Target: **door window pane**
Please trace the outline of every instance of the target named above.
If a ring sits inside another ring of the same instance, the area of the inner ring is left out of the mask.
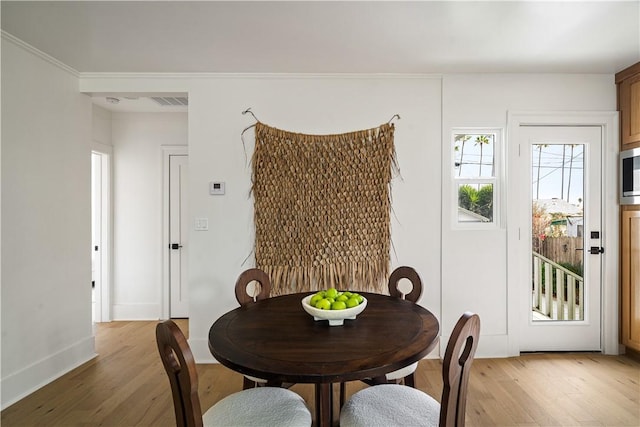
[[[567,144],[548,143],[531,145],[532,204],[532,321],[569,320],[584,320],[584,249],[585,245],[583,233],[584,165],[584,144]]]

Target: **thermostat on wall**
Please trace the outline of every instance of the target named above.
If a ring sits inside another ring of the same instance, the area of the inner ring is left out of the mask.
[[[209,185],[211,195],[224,195],[225,193],[225,182],[210,182],[210,187]]]

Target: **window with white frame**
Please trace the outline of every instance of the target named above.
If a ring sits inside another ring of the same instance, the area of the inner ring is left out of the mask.
[[[499,183],[498,163],[501,132],[497,129],[453,129],[453,184],[455,213],[454,211],[455,224],[462,226],[481,227],[492,226],[498,223],[497,217],[499,211],[498,207]]]

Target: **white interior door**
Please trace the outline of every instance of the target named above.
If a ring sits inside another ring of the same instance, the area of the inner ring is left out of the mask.
[[[110,169],[111,155],[108,146],[103,153],[101,146],[99,151],[92,151],[91,162],[91,211],[92,241],[91,245],[92,273],[92,322],[107,322],[111,320],[110,304],[111,250],[112,246],[111,235],[112,224],[111,203],[111,176]]]
[[[187,187],[188,163],[188,155],[169,155],[169,162],[169,266],[170,318],[185,318],[189,316],[188,303],[187,262],[188,246]]]
[[[526,310],[521,316],[522,333],[520,339],[520,351],[586,351],[602,349],[601,332],[602,259],[601,255],[602,225],[602,131],[600,126],[521,126],[519,131],[520,139],[520,167],[514,168],[520,174],[527,173],[527,177],[520,176],[518,182],[530,182],[520,190],[529,193],[529,198],[521,198],[528,206],[526,218],[522,218],[521,238],[528,239],[530,248],[522,265],[528,266],[522,274],[523,297],[527,299]]]
[[[102,232],[102,168],[102,156],[98,153],[92,152],[91,159],[91,163],[92,167],[91,172],[91,202],[92,214],[91,219],[92,235],[91,252],[92,274],[92,322],[102,322],[101,310],[102,306],[101,296],[102,282],[102,259],[101,254],[102,244],[101,240]]]

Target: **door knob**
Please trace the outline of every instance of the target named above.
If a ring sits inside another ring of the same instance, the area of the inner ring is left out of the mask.
[[[170,247],[172,250],[176,250],[182,247],[183,246],[177,243],[172,243],[170,246]]]
[[[604,248],[602,247],[591,246],[589,252],[591,254],[599,254],[604,253]]]

